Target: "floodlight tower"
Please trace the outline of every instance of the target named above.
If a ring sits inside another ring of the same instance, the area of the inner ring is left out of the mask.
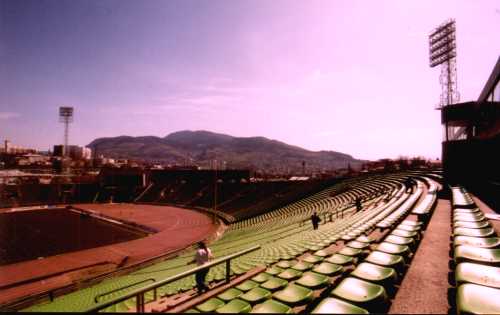
[[[73,122],[73,114],[74,110],[73,107],[60,107],[59,110],[59,121],[63,123],[64,123],[64,138],[63,153],[63,157],[66,157],[68,154],[68,141],[69,127],[69,123]]]
[[[459,101],[460,96],[457,87],[456,50],[456,38],[455,34],[456,30],[455,19],[449,19],[433,30],[429,36],[429,60],[431,69],[432,68],[442,64],[440,78],[442,90],[439,104],[437,109],[453,104]],[[446,140],[448,140],[448,132],[446,132]]]
[[[429,36],[429,55],[430,67],[434,67],[439,65],[443,65],[441,69],[440,82],[442,86],[442,91],[440,103],[440,107],[446,106],[454,103],[459,100],[459,94],[457,90],[456,55],[456,38],[455,34],[456,30],[455,20],[451,19],[446,21],[431,32]]]

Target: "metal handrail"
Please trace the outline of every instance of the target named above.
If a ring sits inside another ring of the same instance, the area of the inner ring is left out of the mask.
[[[109,291],[95,296],[94,300],[97,304],[99,298],[100,298],[107,295],[124,289],[141,284],[145,282],[153,281],[153,282],[157,281],[153,278],[147,278],[149,279],[142,280],[120,288]]]
[[[201,270],[226,262],[226,282],[229,282],[230,270],[230,260],[254,251],[260,249],[260,245],[257,245],[228,256],[216,259],[206,264],[189,270],[168,278],[135,290],[113,299],[103,302],[101,302],[94,306],[84,311],[85,312],[97,312],[103,309],[129,299],[137,296],[136,303],[137,303],[136,312],[144,312],[144,306],[145,302],[144,298],[144,294],[149,291],[154,290],[155,294],[154,295],[156,298],[156,289],[169,283],[191,275]]]

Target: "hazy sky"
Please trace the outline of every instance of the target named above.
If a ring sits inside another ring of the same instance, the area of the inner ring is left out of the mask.
[[[432,158],[440,157],[442,131],[439,111],[434,110],[440,96],[439,69],[428,67],[428,36],[433,28],[449,18],[457,20],[458,83],[462,101],[476,100],[500,53],[500,1],[291,1],[194,0],[144,1],[20,1],[0,0],[0,140],[10,139],[14,144],[46,150],[63,139],[63,126],[58,121],[58,106],[75,106],[75,118],[70,130],[70,143],[85,145],[97,137],[127,135],[149,135],[164,136],[174,131],[203,129],[238,136],[263,136],[314,150],[336,150],[367,159],[420,155]]]

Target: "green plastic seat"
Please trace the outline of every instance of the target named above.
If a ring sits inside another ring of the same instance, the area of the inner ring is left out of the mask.
[[[353,263],[353,257],[349,256],[342,255],[337,253],[325,259],[326,262],[328,262],[339,265],[348,265]]]
[[[474,284],[463,284],[458,287],[456,295],[456,300],[457,314],[500,314],[500,289],[493,288]]]
[[[268,280],[259,286],[270,291],[275,291],[284,288],[288,283],[288,281],[275,277],[273,277]]]
[[[454,257],[457,264],[463,262],[471,262],[475,263],[484,264],[494,265],[500,263],[500,249],[480,248],[467,245],[460,245],[455,247],[454,253]]]
[[[218,295],[217,294],[217,298],[225,302],[227,302],[236,298],[243,294],[244,293],[240,290],[233,288],[231,288],[229,289]]]
[[[250,290],[258,286],[259,284],[256,282],[251,280],[247,280],[242,283],[236,286],[236,289],[240,290],[245,292]]]
[[[268,280],[272,277],[271,275],[265,272],[262,272],[257,275],[251,278],[251,280],[260,283],[262,283]]]
[[[493,228],[485,228],[481,229],[467,228],[457,227],[459,228],[454,228],[453,233],[454,236],[466,236],[479,237],[483,237],[496,236],[495,232]]]
[[[401,255],[406,257],[410,252],[409,247],[405,245],[400,245],[394,244],[387,242],[381,242],[376,248],[377,251],[379,251],[391,254],[397,255]]]
[[[313,255],[309,255],[305,257],[304,256],[303,261],[314,264],[322,261],[325,258],[318,256]]]
[[[388,297],[386,291],[383,286],[352,277],[346,277],[331,293],[332,296],[348,301],[366,309],[371,312],[379,311],[387,305]]]
[[[472,263],[465,262],[457,264],[455,271],[455,278],[457,286],[463,283],[473,283],[477,284],[491,287],[500,288],[500,267],[496,267]]]
[[[344,247],[337,253],[346,256],[356,257],[356,256],[360,255],[363,251],[363,250],[355,248],[348,247]]]
[[[292,313],[292,308],[280,302],[273,300],[274,299],[270,299],[258,305],[257,305],[252,309],[251,313],[261,313],[280,314],[287,314]]]
[[[306,272],[295,283],[302,286],[307,288],[314,289],[320,288],[326,286],[328,283],[329,279],[327,276],[313,272]]]
[[[488,219],[482,215],[476,216],[472,214],[461,214],[457,215],[454,215],[453,218],[453,222],[463,221],[468,222],[478,222],[487,221]]]
[[[221,300],[217,298],[210,298],[210,299],[200,304],[195,307],[198,311],[206,313],[209,312],[213,312],[217,309],[223,306],[225,303]]]
[[[265,272],[271,275],[276,275],[284,271],[284,269],[276,266],[275,266],[268,268]]]
[[[399,245],[404,245],[411,246],[415,245],[415,241],[413,238],[409,238],[393,235],[388,235],[384,240],[384,242],[386,242]]]
[[[309,245],[305,247],[307,248],[307,249],[311,251],[317,251],[321,249],[323,249],[321,248],[325,246],[311,245]]]
[[[374,250],[366,257],[365,262],[371,263],[385,267],[395,268],[398,273],[402,272],[405,262],[402,256],[390,254]]]
[[[345,245],[348,247],[358,249],[364,249],[370,246],[370,244],[368,243],[356,241],[354,240],[355,241],[351,241]]]
[[[277,275],[277,277],[284,279],[288,281],[293,280],[299,278],[302,274],[303,273],[299,271],[294,269],[289,268],[289,269],[284,270],[283,272]]]
[[[377,265],[371,263],[363,262],[356,267],[354,271],[352,271],[350,275],[360,279],[382,285],[386,288],[392,286],[396,283],[397,279],[397,275],[396,270],[392,268],[384,267]]]
[[[362,235],[355,239],[355,240],[359,242],[370,243],[374,242],[373,241],[373,239],[371,239],[371,238],[364,235]]]
[[[346,234],[342,236],[341,239],[341,240],[348,241],[354,240],[356,237],[355,235],[351,234]]]
[[[324,250],[321,250],[317,251],[313,254],[314,256],[325,257],[330,255],[329,253]]]
[[[410,238],[413,238],[418,237],[418,233],[417,232],[407,231],[399,229],[396,229],[391,232],[392,236],[393,235]]]
[[[463,212],[468,213],[482,213],[482,211],[478,208],[477,207],[473,208],[463,208],[457,207],[452,211],[455,213],[459,213]]]
[[[278,291],[273,294],[273,298],[277,300],[290,306],[300,305],[304,304],[308,302],[312,299],[313,295],[313,290],[298,285],[290,284],[282,290]]]
[[[257,287],[245,293],[239,297],[241,299],[252,304],[256,304],[262,302],[267,299],[269,299],[272,295],[271,291],[265,289],[260,287]]]
[[[477,237],[461,236],[458,236],[454,237],[453,242],[454,246],[463,245],[468,245],[476,247],[491,248],[495,248],[500,247],[500,238],[498,237],[493,237],[487,238]]]
[[[396,227],[396,228],[402,230],[413,232],[420,232],[421,228],[420,226],[412,226],[401,224]]]
[[[455,228],[460,228],[458,227],[467,228],[480,229],[484,228],[491,227],[490,223],[488,221],[476,222],[457,221],[456,221],[453,226]]]
[[[286,269],[291,267],[292,265],[296,263],[296,261],[284,260],[282,260],[275,265],[276,266],[280,268]]]
[[[308,270],[312,268],[313,264],[303,261],[299,261],[294,265],[290,268],[300,271],[304,271]]]
[[[251,305],[247,302],[239,299],[235,299],[221,307],[215,310],[216,313],[249,313],[251,310]]]
[[[422,226],[423,224],[423,222],[413,221],[409,220],[405,220],[400,223],[402,224],[412,226]]]
[[[369,314],[368,311],[355,305],[341,300],[333,297],[328,297],[323,300],[313,309],[312,314]]]
[[[323,262],[320,264],[315,266],[312,270],[314,272],[329,276],[333,276],[341,273],[343,269],[343,267],[339,265],[330,263],[328,262]]]

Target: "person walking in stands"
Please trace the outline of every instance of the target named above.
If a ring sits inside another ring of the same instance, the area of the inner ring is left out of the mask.
[[[411,176],[406,178],[404,184],[406,188],[405,192],[408,192],[409,189],[410,193],[413,193],[413,188],[415,184],[415,182]]]
[[[198,248],[195,255],[195,258],[189,263],[196,262],[197,266],[201,266],[207,263],[213,256],[210,249],[206,245],[202,240],[198,244]],[[208,288],[205,283],[205,279],[208,272],[210,268],[205,268],[196,272],[195,276],[198,294],[208,291]]]
[[[318,229],[318,225],[320,221],[321,221],[319,217],[316,213],[317,212],[314,212],[311,217],[311,221],[313,226],[313,229],[316,230]]]
[[[356,196],[355,205],[358,213],[362,208],[361,198],[358,196],[357,198]]]

